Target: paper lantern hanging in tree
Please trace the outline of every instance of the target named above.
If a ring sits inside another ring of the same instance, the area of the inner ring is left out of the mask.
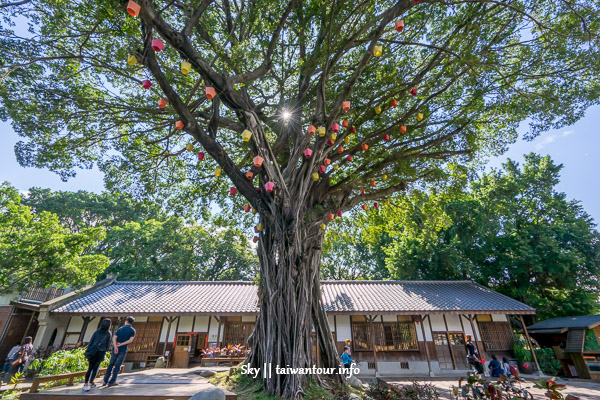
[[[220,177],[221,173],[222,173],[222,169],[220,167],[216,167],[214,173],[216,177]]]
[[[360,191],[360,195],[364,195],[365,193],[365,189],[361,189]]]
[[[371,184],[372,187],[376,186],[376,181],[375,180],[371,180],[370,184]]]
[[[192,152],[194,149],[194,148],[193,144],[189,143],[186,145],[186,149],[188,152]]]
[[[206,87],[205,90],[206,97],[209,99],[213,99],[215,97],[216,93],[215,88],[213,87]]]
[[[349,121],[347,120],[343,120],[342,123],[342,127],[347,128],[349,125]]]
[[[253,162],[255,167],[261,167],[264,160],[263,158],[257,155],[253,158]]]
[[[373,50],[373,55],[377,57],[381,56],[382,54],[382,46],[380,45],[376,45]]]
[[[331,164],[331,160],[329,158],[325,158],[324,160],[324,164],[325,166],[329,166]]]
[[[343,110],[347,112],[348,111],[350,110],[351,102],[349,101],[343,101],[342,106]]]
[[[331,139],[328,139],[327,143],[329,146],[333,146],[334,145],[334,141],[330,138]]]
[[[330,136],[330,140],[335,141],[337,139],[337,135],[336,133],[332,133]]]
[[[367,151],[369,147],[366,143],[362,145],[362,147],[363,151]]]
[[[403,125],[401,126],[400,127],[400,131],[403,135],[404,134],[407,132],[407,127]]]
[[[344,142],[345,144],[349,144],[350,140],[350,138],[351,137],[347,136],[344,138]]]
[[[182,61],[181,66],[181,72],[185,75],[189,74],[189,73],[191,70],[191,63],[190,63],[186,61]]]
[[[418,121],[422,121],[424,117],[425,116],[421,113],[418,113],[417,115],[417,119]]]
[[[339,149],[337,150],[339,154],[342,154],[344,152],[344,148],[341,146],[337,148]]]
[[[325,165],[321,165],[319,168],[319,173],[323,174],[323,172],[324,174],[326,170],[326,166]]]
[[[312,177],[314,181],[318,181],[319,179],[319,174],[317,172],[313,172],[315,173],[312,173]]]
[[[229,192],[231,196],[235,195],[237,191],[238,190],[234,187],[230,187]]]
[[[362,209],[366,211],[367,210],[367,206],[368,205],[364,204],[362,205]]]
[[[132,66],[136,64],[137,64],[137,60],[135,56],[133,55],[128,55],[128,59],[127,61],[128,65]]]
[[[257,210],[253,208],[252,211],[253,214],[257,214],[259,212]]]
[[[410,91],[410,93],[412,96],[416,96],[417,94],[417,90],[416,88],[412,88]]]
[[[382,175],[382,180],[385,180],[383,181],[387,180],[388,176],[385,174]]]
[[[338,166],[337,164],[333,166],[334,171],[337,171],[339,168],[339,164]]]
[[[324,137],[326,133],[326,128],[324,127],[320,127],[319,126],[318,131],[320,137]]]
[[[252,136],[252,132],[246,129],[242,133],[242,138],[244,142],[248,142]]]
[[[168,103],[166,99],[162,98],[160,100],[159,98],[158,104],[159,108],[164,109]]]
[[[395,99],[394,99],[390,101],[390,105],[393,107],[397,107],[398,103],[399,102]]]
[[[342,210],[338,210],[337,212],[337,216],[341,218],[343,214],[343,211]]]
[[[316,127],[312,125],[311,124],[308,128],[308,133],[311,137],[312,136],[314,135],[316,131]]]
[[[313,152],[310,148],[306,148],[308,149],[305,149],[303,153],[305,158],[307,159],[310,158]]]
[[[404,28],[404,20],[400,20],[395,22],[395,30],[399,32],[402,32]]]
[[[250,205],[246,204],[243,208],[246,213],[248,213],[251,209]]]
[[[134,17],[138,16],[141,9],[141,8],[142,7],[132,0],[129,0],[129,1],[127,5],[127,13],[132,17]]]
[[[265,190],[268,192],[272,192],[274,189],[275,184],[271,181],[269,181],[265,183]]]
[[[203,161],[205,157],[205,154],[203,152],[199,152],[198,155],[198,159],[199,161]]]
[[[175,125],[176,129],[180,130],[184,129],[185,125],[183,121],[179,120],[177,121],[176,121]]]
[[[352,155],[348,155],[346,159],[347,159],[348,162],[351,162],[352,160]]]
[[[382,111],[380,106],[376,106],[374,109],[374,110],[376,114],[380,114],[381,112]]]
[[[378,202],[374,202],[374,204],[373,204],[375,208],[378,208],[379,207],[379,203]]]
[[[357,130],[356,129],[353,125],[350,129],[351,134],[352,133],[356,133]]]
[[[142,86],[146,89],[151,89],[149,88],[153,85],[152,84],[150,80],[145,80],[143,81],[142,82]]]
[[[340,128],[340,125],[336,123],[334,123],[331,128],[332,132],[337,132],[335,133],[339,132]]]
[[[334,220],[335,217],[333,213],[329,213],[328,215],[328,219],[331,221]]]
[[[249,180],[252,180],[254,175],[252,171],[248,171],[245,173],[245,177]]]
[[[256,229],[259,233],[260,232],[262,231],[264,227],[262,223],[258,223],[260,224],[257,224]]]
[[[165,47],[164,43],[159,39],[153,39],[151,43],[151,45],[152,49],[156,52],[158,52],[164,49]]]
[[[323,223],[320,224],[320,229],[323,231],[327,230],[326,229],[326,225]]]
[[[259,240],[260,239],[259,236],[254,236],[253,241],[255,243],[257,243]]]
[[[389,141],[390,139],[390,138],[389,134],[384,134],[383,136],[383,140],[385,141]]]

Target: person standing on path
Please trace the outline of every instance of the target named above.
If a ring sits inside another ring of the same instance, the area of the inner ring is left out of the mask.
[[[32,343],[32,338],[33,337],[29,336],[24,339],[24,343],[21,347],[14,359],[12,365],[11,374],[19,373],[22,372],[29,358],[33,353],[34,349]]]
[[[89,391],[92,386],[95,386],[93,382],[97,374],[100,364],[104,360],[106,352],[109,350],[112,336],[109,330],[112,322],[108,319],[103,319],[100,324],[100,328],[96,330],[92,336],[85,352],[85,355],[88,360],[89,364],[85,377],[85,382],[82,390],[85,392]]]
[[[104,386],[108,385],[109,387],[118,385],[116,381],[120,368],[124,361],[128,349],[128,345],[134,340],[136,332],[132,325],[134,322],[134,318],[130,316],[125,319],[125,324],[115,332],[112,338],[113,348],[110,361],[104,379],[103,387]]]
[[[472,342],[472,336],[467,334],[466,352],[467,350],[467,360],[470,365],[474,366],[477,371],[480,375],[484,373],[484,368],[480,360],[479,353],[476,346]]]

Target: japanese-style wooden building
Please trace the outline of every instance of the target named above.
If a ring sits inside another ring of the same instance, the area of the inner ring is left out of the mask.
[[[536,309],[470,281],[323,281],[322,294],[332,334],[341,354],[346,339],[352,339],[352,357],[358,364],[362,375],[397,376],[441,375],[465,372],[469,367],[466,361],[465,335],[472,335],[484,358],[492,354],[512,356],[513,332],[508,317],[534,314]],[[169,352],[172,366],[185,367],[199,362],[200,349],[231,344],[245,343],[253,328],[258,309],[257,286],[248,282],[122,282],[112,277],[75,293],[69,293],[37,305],[36,328],[34,343],[35,347],[74,345],[79,342],[87,343],[102,317],[118,319],[130,315],[135,317],[136,339],[130,347],[126,362],[141,366],[149,359]]]

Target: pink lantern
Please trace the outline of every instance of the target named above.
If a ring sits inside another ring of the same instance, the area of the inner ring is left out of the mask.
[[[340,125],[336,123],[334,123],[331,128],[333,132],[339,132],[340,128]]]
[[[230,187],[229,192],[231,196],[235,195],[237,191],[238,190],[234,187]]]
[[[365,194],[365,189],[361,189],[360,194],[363,195]]]
[[[263,158],[259,156],[255,156],[253,159],[254,166],[258,168],[261,167],[262,164],[264,160]]]
[[[308,128],[308,134],[312,136],[314,135],[316,131],[316,127],[312,125],[311,124]]]
[[[184,129],[185,125],[183,121],[179,120],[177,120],[175,125],[176,129],[180,130]]]
[[[141,9],[141,6],[136,3],[132,0],[129,0],[127,7],[127,12],[129,15],[133,17],[138,16]]]
[[[412,88],[410,92],[410,93],[412,96],[416,96],[417,94],[417,90],[416,88]]]
[[[337,212],[337,216],[340,217],[342,217],[343,213],[343,212],[342,210],[338,210]]]
[[[151,81],[149,80],[145,80],[142,82],[142,86],[146,89],[149,89],[152,85]]]
[[[384,134],[383,139],[385,141],[389,141],[390,137],[389,134]]]
[[[352,156],[350,155],[347,156],[347,161],[351,162],[352,160]]]
[[[379,207],[379,203],[377,202],[375,202],[374,205],[375,208],[378,208]]]
[[[213,87],[206,87],[205,90],[206,96],[208,99],[212,99],[215,97],[216,93],[215,88]]]
[[[275,184],[271,181],[267,181],[269,182],[265,183],[265,188],[267,192],[272,192],[274,188]]]
[[[165,47],[164,43],[159,39],[153,39],[151,45],[153,50],[156,52],[163,50]]]
[[[307,148],[303,153],[305,158],[307,159],[310,158],[313,152],[310,148]]]
[[[395,30],[399,32],[402,32],[404,28],[404,20],[400,20],[395,22]]]
[[[326,170],[326,166],[325,165],[321,165],[319,168],[319,173],[325,173]]]
[[[199,152],[198,155],[198,159],[199,161],[203,161],[205,156],[206,155],[202,152]]]

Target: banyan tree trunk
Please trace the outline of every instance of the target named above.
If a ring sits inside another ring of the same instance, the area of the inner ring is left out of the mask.
[[[278,218],[276,222],[266,223],[259,242],[258,251],[260,262],[259,304],[260,310],[253,333],[250,338],[251,354],[247,361],[251,367],[261,368],[261,376],[269,393],[288,399],[302,398],[303,388],[312,375],[300,374],[277,374],[276,367],[303,368],[312,368],[316,363],[313,354],[313,327],[316,334],[321,368],[339,368],[338,356],[321,299],[319,275],[323,234],[318,226],[306,224],[302,221],[282,222],[283,218]],[[334,379],[343,380],[342,376],[336,373]],[[263,373],[266,364],[267,372]]]

